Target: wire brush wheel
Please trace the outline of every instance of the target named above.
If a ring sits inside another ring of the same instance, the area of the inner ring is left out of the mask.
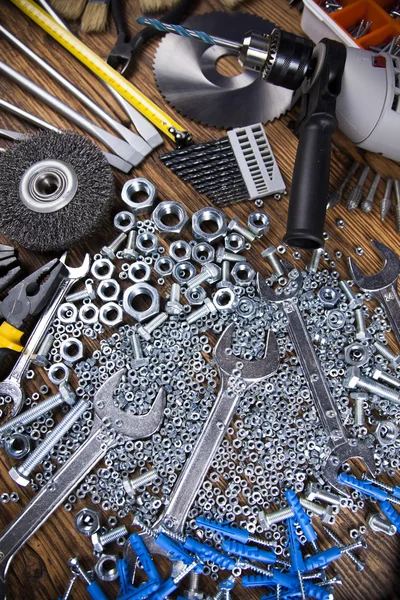
[[[10,240],[15,241],[25,248],[41,252],[65,250],[97,230],[105,217],[109,216],[115,193],[115,184],[111,169],[101,150],[92,142],[80,134],[73,132],[60,133],[49,131],[45,131],[15,143],[11,150],[0,154],[0,231]]]

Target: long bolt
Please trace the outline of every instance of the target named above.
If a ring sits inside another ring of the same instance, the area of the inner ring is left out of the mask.
[[[49,332],[44,339],[32,361],[35,365],[43,367],[47,367],[49,363],[48,355],[53,345],[54,341],[54,336]]]
[[[395,207],[396,221],[397,232],[400,236],[400,180],[395,180],[394,183],[394,187],[396,199],[396,209]]]
[[[213,263],[206,263],[202,268],[200,273],[187,282],[187,289],[197,287],[206,282],[211,284],[216,282],[220,278],[221,270],[218,266]]]
[[[129,231],[126,245],[122,253],[123,258],[125,259],[134,260],[138,257],[138,253],[135,249],[136,245],[136,240],[137,234],[136,230],[131,230]]]
[[[88,586],[92,583],[90,578],[89,577],[87,572],[83,570],[83,569],[80,565],[77,557],[69,559],[68,563],[70,567],[70,569],[73,574],[82,578]]]
[[[325,250],[323,246],[314,250],[312,254],[310,262],[307,267],[308,272],[311,273],[316,273],[318,269],[321,257],[323,256]]]
[[[169,298],[171,302],[179,302],[180,300],[181,291],[181,287],[179,283],[173,283],[171,287],[170,296],[170,298]]]
[[[158,473],[155,469],[151,469],[145,473],[135,478],[131,479],[127,479],[123,481],[123,485],[126,492],[131,497],[135,495],[135,491],[140,487],[143,486],[145,487],[149,485],[158,477]]]
[[[60,385],[60,391],[21,414],[9,420],[0,427],[0,435],[8,431],[13,428],[24,427],[38,418],[47,412],[52,410],[63,404],[65,402],[72,406],[75,401],[75,396],[68,382]]]
[[[356,392],[349,395],[354,401],[354,425],[359,426],[363,426],[365,422],[365,418],[364,405],[368,398],[368,394],[362,392],[358,393]]]
[[[66,433],[89,407],[89,403],[82,398],[47,436],[43,441],[28,457],[19,467],[14,467],[8,472],[12,479],[20,485],[25,486],[29,483],[29,475],[37,466],[43,460]]]
[[[186,320],[188,324],[192,324],[209,314],[215,313],[217,309],[210,299],[206,298],[202,307],[191,313],[187,316]]]
[[[280,260],[279,259],[276,254],[276,247],[272,246],[261,252],[261,256],[266,259],[272,268],[275,274],[279,276],[284,276],[285,272]]]
[[[315,499],[324,501],[329,504],[333,505],[338,506],[340,505],[341,501],[340,497],[336,494],[334,494],[323,489],[322,489],[314,483],[310,482],[307,487],[306,492],[307,497],[311,502]]]
[[[400,380],[396,378],[390,374],[376,367],[372,373],[372,378],[375,380],[380,380],[398,389],[400,389]]]
[[[360,307],[355,310],[356,328],[356,336],[355,336],[358,341],[363,341],[371,337],[367,330],[364,311],[362,307]]]
[[[104,246],[101,250],[101,254],[105,255],[106,256],[111,260],[115,259],[115,254],[116,250],[120,247],[127,237],[127,233],[122,232],[118,236],[109,246]]]
[[[349,302],[349,308],[351,309],[355,309],[361,306],[363,304],[362,303],[361,299],[357,298],[356,294],[355,294],[347,281],[343,280],[339,281],[339,286],[347,298]]]
[[[242,235],[247,241],[251,243],[255,240],[257,236],[252,232],[248,229],[240,224],[237,217],[235,217],[229,222],[228,226],[228,230],[236,232]]]
[[[393,185],[393,179],[388,179],[386,183],[385,192],[383,197],[380,202],[380,217],[382,221],[384,221],[390,210],[392,202],[391,198]]]
[[[396,526],[386,519],[382,517],[379,513],[370,514],[367,518],[367,523],[374,532],[383,533],[387,535],[392,536],[396,534],[397,530]]]
[[[369,191],[365,199],[361,203],[360,209],[365,213],[368,213],[372,211],[374,201],[376,193],[381,177],[379,174],[376,174],[374,178]]]
[[[223,261],[227,261],[231,263],[245,262],[246,260],[245,256],[228,251],[223,247],[222,246],[217,249],[216,256],[216,260],[218,263],[222,263]]]
[[[378,396],[389,400],[397,404],[400,404],[400,394],[394,390],[377,382],[374,380],[361,375],[359,367],[350,367],[347,371],[343,382],[345,386],[350,389],[358,388],[363,389],[377,395]]]
[[[93,299],[96,297],[96,293],[94,289],[92,280],[87,280],[85,283],[85,289],[68,295],[66,298],[66,302],[77,302],[83,300],[87,298]]]
[[[122,525],[110,530],[103,535],[99,536],[99,541],[102,546],[105,546],[112,543],[122,537],[127,535],[128,531],[125,525]]]
[[[131,336],[132,348],[133,353],[132,368],[138,368],[147,365],[149,361],[149,357],[144,357],[140,338],[138,334],[134,332]]]
[[[351,551],[345,552],[352,562],[356,565],[357,571],[362,571],[365,567],[365,563],[357,558]],[[325,532],[335,543],[341,550],[344,546],[342,540],[335,535],[331,530],[326,527],[322,526]]]
[[[221,278],[220,282],[218,282],[216,287],[219,288],[224,287],[228,284],[230,283],[230,265],[229,261],[223,261],[221,265]]]
[[[389,347],[384,345],[377,341],[373,343],[378,352],[392,364],[392,366],[396,367],[400,365],[400,355],[397,355],[392,352]]]
[[[152,332],[162,325],[170,317],[166,312],[161,312],[149,322],[144,326],[140,326],[138,329],[138,333],[141,337],[147,341],[149,341],[151,337]]]

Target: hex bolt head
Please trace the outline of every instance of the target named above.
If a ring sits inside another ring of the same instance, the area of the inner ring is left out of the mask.
[[[228,225],[228,230],[230,231],[234,231],[242,235],[248,242],[252,243],[256,239],[256,235],[251,231],[245,227],[240,224],[238,219],[239,218],[236,217],[232,218]]]
[[[216,259],[217,263],[221,263],[226,261],[235,263],[240,262],[245,262],[246,260],[245,256],[232,252],[227,251],[224,247],[220,246],[217,250],[216,255]]]
[[[285,272],[280,260],[276,255],[276,247],[272,246],[261,252],[261,256],[266,259],[274,271],[277,276],[284,276]]]
[[[200,273],[196,276],[191,279],[187,284],[187,289],[199,286],[205,282],[212,284],[219,280],[221,276],[221,269],[216,264],[212,263],[207,263],[203,265]]]
[[[76,397],[76,396],[71,386],[68,382],[64,382],[60,384],[59,389],[59,393],[64,402],[71,406],[75,403]]]

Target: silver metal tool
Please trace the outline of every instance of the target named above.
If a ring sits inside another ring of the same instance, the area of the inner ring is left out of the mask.
[[[373,239],[372,242],[385,262],[384,267],[377,273],[367,276],[362,272],[351,257],[348,258],[350,271],[355,284],[363,291],[369,293],[381,304],[385,311],[398,343],[400,343],[400,299],[397,290],[397,284],[400,271],[400,260],[398,256],[394,251],[377,240]]]
[[[356,160],[352,165],[349,170],[339,187],[331,191],[328,195],[328,200],[327,205],[328,209],[334,208],[338,204],[339,204],[342,198],[345,189],[355,174],[359,166],[359,164]]]
[[[135,440],[149,437],[157,430],[162,422],[165,404],[165,391],[161,388],[150,411],[143,415],[134,415],[130,413],[125,413],[113,405],[112,398],[122,379],[125,370],[120,370],[109,378],[97,392],[94,398],[94,407],[93,424],[89,436],[79,448],[55,474],[52,480],[38,492],[24,509],[20,515],[14,519],[0,535],[0,600],[6,600],[6,575],[11,560],[15,554],[49,517],[81,480],[104,456],[109,448],[121,442],[124,437]]]
[[[116,154],[134,166],[137,166],[143,160],[143,156],[124,141],[101,128],[54,96],[14,69],[0,60],[0,73],[6,76],[17,83],[24,89],[30,92],[68,119],[92,135],[97,139],[102,142]]]
[[[392,179],[388,179],[386,183],[385,192],[383,197],[380,203],[380,217],[382,221],[384,221],[390,210],[392,202],[391,195],[392,195],[393,181]]]
[[[372,211],[374,201],[376,193],[381,177],[379,174],[375,174],[374,178],[369,191],[365,199],[361,203],[360,208],[364,213],[368,213]]]
[[[167,34],[157,49],[153,65],[157,85],[168,102],[181,113],[203,124],[227,128],[244,126],[260,122],[265,123],[279,117],[290,108],[292,92],[260,80],[259,74],[247,71],[233,77],[225,77],[218,72],[217,63],[220,58],[228,55],[237,56],[237,51],[217,46],[209,47],[201,42],[177,36],[173,34]],[[259,31],[263,33],[271,33],[274,27],[272,23],[254,15],[243,13],[212,12],[191,17],[185,21],[184,25],[192,29],[207,31],[211,35],[221,35],[237,42],[240,46],[247,31]]]
[[[33,62],[41,67],[47,74],[61,85],[65,89],[77,98],[90,110],[104,121],[124,139],[128,142],[128,144],[144,157],[152,151],[152,147],[144,141],[141,137],[137,135],[117,121],[84,93],[38,55],[4,27],[0,23],[0,34],[20,50],[24,54],[30,58]]]
[[[3,129],[0,129],[0,137],[10,140],[15,141],[20,141],[26,139],[26,135],[21,133]]]
[[[220,373],[221,386],[214,405],[194,448],[182,471],[171,495],[167,506],[155,524],[154,529],[163,528],[176,534],[183,534],[186,520],[188,513],[191,508],[218,449],[235,413],[241,397],[252,384],[262,381],[272,375],[277,369],[279,365],[279,351],[274,332],[268,332],[264,358],[254,361],[238,361],[237,357],[227,352],[232,346],[234,324],[230,324],[224,331],[214,349],[214,357]],[[153,543],[151,538],[143,534],[146,545],[155,553],[160,553],[161,549]],[[228,381],[231,376],[237,377],[240,384],[240,390],[231,388]]]
[[[288,322],[288,331],[304,374],[313,396],[315,406],[323,427],[329,439],[330,454],[326,457],[322,475],[330,485],[341,493],[347,495],[346,488],[339,483],[336,477],[341,464],[351,458],[358,457],[362,460],[373,475],[375,467],[373,451],[359,440],[350,438],[342,423],[341,419],[323,370],[321,366],[305,323],[301,314],[298,304],[297,297],[301,290],[301,286],[293,287],[293,292],[277,296],[272,288],[267,285],[262,277],[258,274],[257,281],[259,293],[262,299],[266,301],[280,304]]]
[[[362,199],[363,189],[364,184],[367,178],[368,174],[370,170],[370,168],[367,164],[364,168],[358,181],[356,185],[350,192],[348,196],[347,203],[347,208],[349,211],[354,210],[358,207]]]
[[[24,376],[27,371],[37,349],[43,340],[58,308],[62,302],[65,296],[76,282],[87,275],[90,265],[90,256],[87,254],[82,265],[76,268],[69,267],[65,264],[66,254],[64,254],[60,260],[65,266],[65,277],[61,282],[49,305],[45,309],[33,331],[23,351],[18,358],[12,370],[5,380],[0,383],[0,395],[11,396],[13,403],[12,415],[14,416],[19,413],[23,405],[24,399],[24,392],[22,386],[22,381]]]
[[[0,109],[8,112],[38,127],[43,129],[47,129],[53,131],[61,131],[61,130],[40,118],[32,114],[25,111],[19,107],[3,99],[0,99]]]

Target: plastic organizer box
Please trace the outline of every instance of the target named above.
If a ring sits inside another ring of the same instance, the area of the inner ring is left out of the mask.
[[[400,19],[394,19],[389,14],[390,10],[399,5],[398,0],[338,0],[343,8],[335,12],[329,13],[324,10],[325,1],[313,0],[303,0],[304,6],[302,21],[302,27],[305,33],[316,43],[325,37],[344,42],[348,46],[358,47],[366,49],[379,46],[385,43],[389,44],[393,38],[400,36]],[[348,31],[355,27],[363,20],[372,22],[365,35],[355,40]]]

